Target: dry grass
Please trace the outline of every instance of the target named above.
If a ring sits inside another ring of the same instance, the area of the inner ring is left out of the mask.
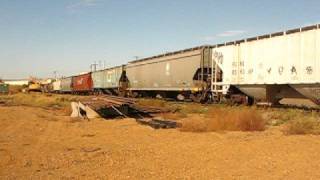
[[[4,102],[5,105],[12,106],[28,106],[35,107],[50,108],[61,109],[70,106],[70,102],[78,100],[77,99],[77,97],[73,97],[68,95],[54,95],[37,93],[27,94],[21,93],[16,94],[0,96],[0,101]]]
[[[179,112],[186,114],[204,114],[209,112],[210,110],[209,106],[208,105],[204,105],[197,103],[187,103],[185,104],[179,105]]]
[[[290,135],[301,135],[308,134],[319,135],[320,133],[320,123],[319,118],[315,117],[307,117],[309,118],[301,117],[297,117],[297,119],[295,120],[293,120],[287,123],[283,130],[285,134]]]
[[[18,93],[22,91],[22,88],[23,90],[26,86],[15,85],[11,85],[10,84],[9,89],[10,94],[14,94]]]
[[[165,107],[167,106],[167,102],[163,100],[153,99],[138,99],[138,102],[136,102],[140,105],[146,106],[159,107]]]
[[[161,118],[162,117],[166,120],[177,120],[182,119],[188,117],[188,115],[180,112],[176,112],[178,113],[167,113],[161,114]]]
[[[269,119],[269,122],[268,122],[270,125],[277,126],[285,124],[299,117],[303,116],[305,112],[303,110],[293,109],[271,109],[266,112],[267,119]]]
[[[167,101],[159,99],[138,99],[138,102],[136,102],[140,105],[154,107],[159,107],[168,109],[171,112],[176,112],[182,114],[204,114],[208,112],[210,108],[208,107],[210,106],[200,104],[198,103],[175,102]]]
[[[181,131],[194,132],[199,132],[222,131],[263,131],[266,125],[266,121],[262,117],[256,110],[250,109],[226,109],[218,108],[212,110],[206,114],[206,117],[199,117],[187,119],[182,122],[182,126]]]

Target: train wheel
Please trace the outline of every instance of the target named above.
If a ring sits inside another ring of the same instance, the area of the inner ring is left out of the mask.
[[[161,94],[157,94],[155,97],[158,99],[163,99],[163,96]]]
[[[176,100],[183,101],[185,100],[185,96],[181,94],[178,94],[176,98],[178,99]]]
[[[131,95],[133,98],[137,98],[139,95],[139,93],[137,92],[132,92]]]
[[[157,93],[155,97],[158,99],[161,99],[166,98],[166,93],[164,92],[161,92]]]

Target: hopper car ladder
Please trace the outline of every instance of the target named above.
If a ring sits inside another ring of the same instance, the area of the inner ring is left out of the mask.
[[[211,81],[210,85],[211,85],[210,89],[212,94],[212,97],[214,101],[219,101],[219,96],[224,92],[223,89],[223,84],[220,80],[219,82],[219,70],[220,68],[215,58],[212,58],[211,67],[212,71],[211,72],[211,78],[210,76]]]

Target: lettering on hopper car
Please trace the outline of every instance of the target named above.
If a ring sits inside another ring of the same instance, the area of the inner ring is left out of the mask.
[[[235,67],[237,66],[237,62],[233,61],[235,62],[232,62],[232,66]]]
[[[283,66],[279,66],[278,71],[279,75],[282,75],[284,70],[284,67]]]
[[[215,60],[216,60],[217,63],[222,64],[223,64],[223,53],[215,51],[213,55]]]
[[[272,68],[270,66],[267,70],[268,74],[270,74],[272,70]]]
[[[237,74],[237,70],[232,70],[232,75],[236,75]]]
[[[311,75],[313,73],[313,69],[312,66],[307,66],[306,69],[307,74]]]
[[[292,66],[291,69],[291,74],[293,74],[297,75],[297,70],[295,66]]]
[[[252,74],[253,72],[253,68],[249,68],[251,69],[248,69],[248,74]]]

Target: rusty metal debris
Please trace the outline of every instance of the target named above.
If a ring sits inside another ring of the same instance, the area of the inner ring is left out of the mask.
[[[145,118],[141,119],[137,119],[136,121],[139,123],[143,125],[147,125],[155,129],[161,129],[159,128],[165,129],[176,128],[180,126],[180,124],[174,121],[164,120],[152,118]]]
[[[111,117],[118,116],[127,117],[134,114],[144,114],[157,113],[168,112],[168,109],[162,108],[138,105],[136,100],[134,99],[115,96],[107,95],[101,96],[91,97],[85,100],[81,101],[77,103],[73,102],[72,105],[73,112],[71,117],[81,117],[94,118],[98,116],[105,117]]]

